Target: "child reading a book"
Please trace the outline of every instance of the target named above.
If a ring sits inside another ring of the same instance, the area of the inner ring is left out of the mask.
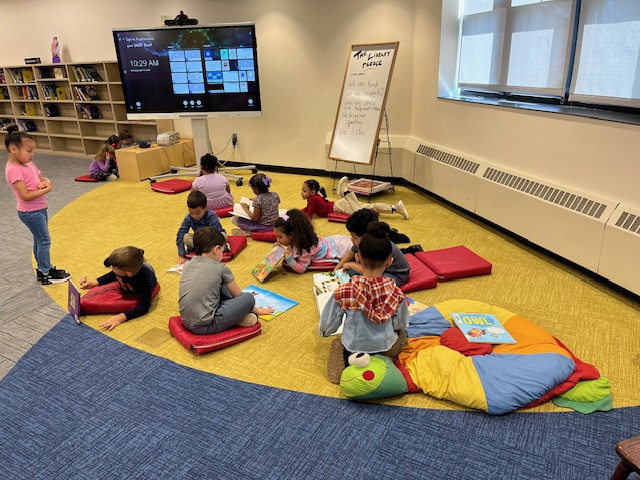
[[[231,192],[228,180],[224,175],[218,173],[218,159],[213,155],[208,153],[200,158],[200,176],[195,178],[192,184],[192,191],[199,191],[205,194],[207,201],[207,205],[210,210],[214,210],[234,206],[234,199],[230,192]]]
[[[366,233],[359,239],[359,248],[356,255],[362,274],[352,277],[351,281],[338,287],[322,312],[318,329],[320,335],[325,337],[334,334],[343,323],[343,330],[341,340],[336,340],[331,348],[327,371],[332,383],[339,383],[342,370],[348,365],[347,359],[352,353],[361,352],[372,354],[377,353],[393,358],[397,356],[406,344],[407,338],[405,330],[408,326],[409,312],[404,295],[392,279],[385,275],[385,271],[393,263],[392,244],[388,238],[388,232],[380,222],[371,222]]]
[[[117,314],[99,325],[112,330],[123,322],[143,316],[149,311],[152,299],[152,293],[157,283],[156,276],[153,268],[145,262],[143,249],[132,246],[116,248],[107,259],[112,271],[96,279],[88,279],[85,275],[80,281],[81,288],[89,289],[117,281],[123,293],[136,295],[139,297],[137,305],[129,311]]]
[[[117,180],[118,176],[118,172],[114,147],[107,143],[106,143],[101,146],[89,168],[89,174],[91,178],[102,181],[108,180],[110,181]]]
[[[371,222],[375,222],[377,230],[384,231],[388,236],[391,230],[388,224],[380,221],[378,226],[376,214],[371,209],[362,209],[355,212],[347,219],[346,228],[350,233],[353,244],[352,248],[344,255],[336,266],[335,270],[342,269],[347,270],[351,276],[362,273],[363,269],[362,265],[357,261],[357,254],[362,237],[368,232],[368,227]],[[396,245],[391,242],[392,253],[391,251],[392,262],[384,269],[384,275],[394,280],[397,286],[401,286],[408,281],[410,272],[409,264],[404,255]]]
[[[273,307],[255,307],[255,299],[252,293],[242,291],[235,281],[233,274],[227,265],[221,262],[226,238],[214,227],[203,227],[194,233],[194,245],[196,256],[185,265],[180,279],[179,294],[179,310],[184,327],[193,333],[202,335],[218,333],[237,326],[254,326],[258,321],[258,315],[273,313]]]
[[[184,218],[180,226],[176,236],[176,242],[178,250],[178,265],[183,264],[186,260],[186,254],[190,251],[194,250],[193,234],[188,232],[192,229],[194,233],[205,226],[209,226],[214,228],[222,233],[226,243],[227,234],[222,226],[218,217],[214,211],[207,209],[207,197],[201,192],[197,191],[193,191],[189,193],[187,200],[187,205],[189,212]]]
[[[249,185],[256,196],[252,201],[253,211],[247,203],[240,204],[249,219],[236,216],[232,217],[232,223],[241,228],[232,230],[232,235],[241,235],[250,236],[250,232],[262,232],[272,230],[275,222],[279,215],[279,210],[280,198],[276,192],[269,191],[272,181],[269,176],[262,174],[257,174],[252,176],[249,181]]]
[[[285,248],[284,260],[296,273],[304,273],[312,262],[320,260],[333,260],[337,262],[345,255],[352,245],[350,238],[345,235],[337,235],[326,237],[318,237],[310,220],[303,212],[297,209],[287,210],[287,218],[278,218],[273,227],[279,244]]]
[[[368,208],[377,213],[397,213],[403,216],[407,221],[409,218],[409,214],[403,202],[399,200],[396,204],[378,203],[364,203],[360,202],[355,194],[347,190],[347,186],[349,181],[347,177],[342,177],[338,185],[338,195],[342,197],[334,203],[328,200],[325,188],[321,186],[317,180],[310,179],[303,182],[301,194],[303,199],[307,200],[307,206],[301,210],[310,218],[315,214],[325,218],[332,212],[350,214],[363,208]]]
[[[51,264],[50,255],[51,240],[48,228],[48,207],[45,196],[51,191],[52,186],[50,180],[42,175],[40,171],[32,162],[36,143],[28,133],[18,130],[18,126],[12,125],[6,128],[8,133],[5,137],[5,145],[9,155],[5,170],[6,181],[12,189],[17,200],[17,213],[20,220],[28,227],[33,237],[33,252],[37,263],[36,274],[37,279],[43,286],[67,281],[71,275],[64,270],[57,268]]]

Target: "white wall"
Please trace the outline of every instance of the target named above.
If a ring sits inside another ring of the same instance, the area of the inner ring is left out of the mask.
[[[479,105],[437,99],[442,3],[436,0],[186,0],[182,2],[113,0],[108,3],[83,0],[69,0],[55,6],[48,0],[0,0],[3,21],[1,33],[0,65],[22,64],[25,57],[39,56],[44,60],[49,58],[49,47],[53,34],[59,36],[64,62],[115,60],[111,29],[117,27],[160,25],[160,15],[175,16],[180,8],[203,23],[255,21],[258,35],[264,115],[260,118],[213,119],[209,122],[214,151],[220,150],[234,131],[239,135],[238,160],[282,166],[321,168],[325,165],[326,138],[333,126],[349,48],[354,43],[401,41],[387,105],[392,136],[400,138],[412,137],[458,153],[636,206],[640,206],[640,190],[636,186],[640,145],[640,127],[570,116]],[[190,132],[189,121],[179,121],[175,124],[184,135]],[[402,173],[402,168],[394,168],[394,173]],[[395,148],[404,142],[394,142]]]

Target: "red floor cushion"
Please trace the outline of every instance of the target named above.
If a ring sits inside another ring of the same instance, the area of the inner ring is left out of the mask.
[[[202,354],[221,349],[234,344],[244,341],[261,334],[261,326],[260,321],[251,327],[235,327],[225,331],[216,334],[204,335],[198,335],[191,332],[184,327],[180,316],[174,316],[169,318],[169,329],[173,336],[186,348],[196,354]]]
[[[492,264],[479,256],[464,246],[457,246],[449,248],[424,252],[418,252],[414,255],[438,276],[438,281],[442,282],[465,277],[490,274],[492,270]]]
[[[230,246],[230,252],[224,252],[223,255],[222,262],[227,262],[233,259],[241,251],[247,246],[247,237],[241,236],[228,236],[227,240]],[[195,252],[191,252],[184,255],[189,260],[195,256]]]
[[[215,209],[213,210],[219,218],[227,217],[232,216],[233,206],[229,206],[223,208]]]
[[[307,269],[309,271],[333,271],[337,265],[337,261],[323,260],[311,262]],[[283,263],[283,268],[288,271],[294,271],[287,263]]]
[[[138,303],[139,296],[132,294],[124,294],[117,281],[108,284],[92,288],[84,295],[80,298],[80,315],[114,313],[112,314],[123,313],[135,307]],[[152,299],[156,296],[160,290],[160,286],[158,282],[152,293]]]
[[[327,218],[329,222],[340,223],[346,223],[347,219],[351,216],[350,214],[334,212],[332,212],[328,214]]]
[[[251,238],[256,241],[274,242],[278,241],[274,231],[270,230],[271,231],[259,232],[251,232]]]
[[[91,175],[82,175],[84,176],[75,177],[74,180],[80,182],[98,182],[99,180],[90,176]]]
[[[191,190],[192,186],[192,180],[176,179],[170,179],[170,180],[151,182],[151,188],[155,191],[167,194],[174,194],[186,191]]]
[[[405,293],[426,289],[435,288],[438,282],[438,277],[432,270],[420,261],[412,254],[404,254],[410,266],[410,273],[409,280],[399,288]]]

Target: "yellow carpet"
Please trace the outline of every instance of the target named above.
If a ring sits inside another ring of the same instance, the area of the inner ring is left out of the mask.
[[[49,222],[53,241],[52,256],[71,273],[77,285],[83,275],[96,277],[108,272],[102,262],[115,247],[135,245],[144,249],[147,261],[155,268],[162,289],[147,316],[121,325],[107,335],[131,346],[190,367],[248,382],[332,397],[341,397],[339,387],[328,382],[324,371],[331,339],[320,338],[317,333],[318,316],[312,292],[312,273],[300,274],[286,272],[279,267],[262,286],[299,302],[297,306],[270,321],[262,321],[263,333],[254,339],[204,356],[195,356],[168,335],[167,318],[178,314],[179,275],[164,272],[177,262],[175,234],[185,214],[187,193],[165,195],[152,191],[148,182],[135,183],[119,181],[106,183],[79,198],[57,213]],[[634,303],[602,286],[588,277],[545,256],[413,189],[397,186],[396,193],[388,192],[375,196],[375,201],[394,203],[402,198],[412,218],[406,222],[400,215],[384,216],[384,220],[427,250],[463,245],[493,263],[493,274],[443,283],[434,289],[413,293],[408,296],[428,305],[455,298],[476,299],[508,309],[537,323],[564,342],[582,360],[594,364],[613,386],[614,408],[640,405],[640,393],[634,381],[638,373],[638,355],[634,331],[640,319],[640,312]],[[257,282],[249,272],[270,249],[272,244],[249,240],[247,248],[229,264],[241,288]],[[304,202],[300,196],[301,183],[308,177],[289,174],[268,173],[273,179],[272,190],[281,195],[281,208],[303,208]],[[456,405],[418,394],[395,397],[384,403],[425,408],[460,409]],[[314,222],[319,235],[347,233],[344,225],[317,218]],[[67,285],[47,286],[47,291],[60,306],[66,309]],[[247,185],[250,174],[242,171],[246,183],[240,188],[232,184],[234,198],[254,196]],[[82,317],[84,324],[96,329],[107,316]],[[331,178],[318,178],[333,199]],[[562,411],[549,402],[532,411]],[[229,234],[233,227],[229,218],[221,222]],[[148,344],[150,336],[161,343],[156,346]]]

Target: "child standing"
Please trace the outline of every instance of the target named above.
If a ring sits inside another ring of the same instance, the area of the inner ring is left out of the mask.
[[[229,267],[221,262],[223,254],[225,239],[221,233],[212,227],[204,227],[195,232],[194,239],[195,257],[185,265],[180,279],[179,296],[179,309],[183,324],[191,332],[202,335],[218,333],[237,326],[254,326],[258,321],[258,315],[273,313],[273,307],[256,307],[254,294],[242,291],[237,284]]]
[[[48,228],[48,207],[45,195],[51,191],[51,180],[41,175],[40,171],[32,162],[34,152],[36,145],[32,137],[25,132],[18,131],[16,126],[7,127],[8,133],[5,138],[5,145],[9,155],[5,170],[6,181],[12,189],[17,200],[17,213],[19,218],[29,229],[33,236],[33,252],[37,263],[36,274],[38,281],[43,285],[65,282],[71,275],[62,269],[58,269],[51,265],[50,254],[51,239]]]
[[[367,233],[369,224],[375,222],[378,230],[383,231],[388,235],[391,231],[389,225],[383,222],[377,222],[377,217],[373,211],[365,208],[355,212],[347,219],[346,228],[350,233],[353,244],[352,248],[342,257],[335,269],[346,269],[351,276],[363,273],[363,267],[357,259],[357,254],[362,237]],[[404,255],[396,245],[391,242],[391,253],[392,261],[384,271],[384,275],[394,280],[397,286],[401,286],[408,281],[410,272],[410,267]]]
[[[377,353],[393,358],[397,356],[406,344],[407,338],[405,330],[408,326],[409,312],[404,295],[392,279],[385,275],[385,271],[392,263],[392,244],[382,223],[372,222],[360,240],[357,258],[363,273],[352,278],[350,282],[338,287],[333,296],[334,301],[329,301],[322,312],[319,325],[319,334],[325,337],[334,333],[345,320],[341,340],[342,348],[337,349],[332,345],[328,366],[328,373],[333,383],[339,383],[342,370],[348,365],[347,359],[352,353],[361,352],[372,354]]]
[[[278,218],[273,227],[279,244],[285,247],[284,261],[297,273],[304,273],[312,262],[319,260],[334,260],[338,262],[348,251],[352,245],[350,238],[345,235],[337,235],[326,237],[318,237],[310,220],[303,212],[297,209],[287,210],[287,218]]]
[[[403,216],[408,221],[409,215],[404,204],[400,199],[396,204],[378,203],[363,203],[359,201],[355,193],[347,191],[348,178],[343,176],[338,185],[338,195],[342,197],[334,203],[328,200],[325,188],[321,186],[317,180],[309,179],[303,183],[301,192],[302,198],[307,201],[307,206],[301,210],[310,218],[315,214],[321,217],[327,217],[330,212],[351,214],[363,208],[368,208],[377,213],[397,213]]]
[[[230,188],[228,180],[224,175],[218,173],[218,159],[213,155],[208,153],[201,157],[200,164],[200,176],[193,181],[192,187],[192,191],[199,191],[205,194],[207,201],[207,206],[210,210],[214,210],[234,206],[234,199],[230,192]]]
[[[222,226],[218,217],[214,211],[207,209],[207,198],[202,192],[196,191],[191,191],[187,199],[187,205],[189,212],[184,218],[178,231],[176,237],[176,242],[178,250],[178,264],[185,264],[187,250],[192,251],[194,250],[193,234],[188,232],[192,229],[194,233],[205,226],[210,226],[221,232],[226,240],[226,232]]]
[[[113,146],[107,143],[106,143],[101,146],[89,168],[89,175],[93,178],[102,181],[108,180],[110,181],[117,180],[118,176],[118,172],[115,154],[115,150]]]
[[[139,299],[136,307],[126,312],[117,314],[99,325],[112,330],[123,322],[137,318],[146,314],[150,309],[152,298],[152,293],[157,283],[155,273],[152,267],[145,262],[143,249],[132,246],[126,246],[114,250],[107,259],[112,271],[96,279],[88,279],[85,275],[80,282],[81,289],[89,289],[117,281],[123,293],[137,295]]]
[[[269,191],[272,180],[267,175],[261,174],[257,174],[252,176],[249,181],[249,185],[256,196],[252,201],[253,205],[253,211],[251,211],[250,206],[244,202],[240,204],[251,220],[236,216],[232,217],[232,223],[241,228],[232,230],[232,235],[241,235],[250,236],[250,232],[262,232],[272,230],[275,222],[279,215],[279,210],[280,198],[277,193]]]

